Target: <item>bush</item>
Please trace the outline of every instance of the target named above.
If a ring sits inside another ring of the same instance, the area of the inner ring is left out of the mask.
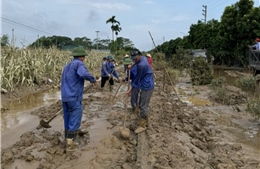
[[[256,98],[252,99],[248,99],[247,102],[247,106],[246,111],[250,113],[254,118],[259,119],[260,117],[260,98]]]
[[[222,76],[217,78],[216,78],[211,81],[210,86],[210,87],[214,89],[219,88],[225,87],[224,86],[225,83],[226,85],[226,78]]]
[[[201,57],[196,57],[192,63],[192,67],[190,71],[190,75],[191,79],[193,85],[203,85],[210,84],[213,78],[212,72],[209,66],[209,65],[205,59]]]
[[[242,90],[249,91],[254,91],[256,87],[256,79],[252,76],[248,76],[250,77],[244,77],[240,78],[235,81],[236,86],[241,88]]]

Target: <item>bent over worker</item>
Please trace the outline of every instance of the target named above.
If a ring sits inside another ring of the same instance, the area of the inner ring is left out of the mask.
[[[140,89],[139,104],[139,113],[140,117],[139,124],[139,128],[137,128],[135,132],[137,133],[142,131],[146,128],[148,121],[148,113],[147,113],[150,100],[153,92],[154,86],[153,72],[145,56],[142,56],[141,52],[137,49],[134,49],[130,54],[132,59],[135,61],[135,65],[137,66],[136,76],[135,77],[132,81],[132,87],[136,89]]]
[[[107,60],[103,61],[103,63],[101,69],[101,88],[102,92],[105,85],[106,81],[108,81],[110,85],[109,88],[110,91],[112,91],[114,83],[113,76],[119,81],[119,77],[115,69],[115,67],[113,63],[112,64],[113,57],[111,56],[107,56]]]
[[[74,56],[74,59],[64,67],[62,74],[61,84],[61,88],[62,106],[64,113],[64,129],[65,137],[67,144],[66,151],[74,151],[76,148],[75,138],[78,130],[79,130],[81,123],[82,116],[83,110],[82,102],[84,85],[84,81],[87,80],[91,83],[96,84],[96,80],[93,75],[89,73],[86,67],[83,62],[87,54],[84,49],[80,47],[75,47],[72,52],[72,56]]]

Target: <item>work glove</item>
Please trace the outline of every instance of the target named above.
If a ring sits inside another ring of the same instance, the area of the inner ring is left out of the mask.
[[[112,75],[108,74],[108,77],[111,78],[111,76]]]

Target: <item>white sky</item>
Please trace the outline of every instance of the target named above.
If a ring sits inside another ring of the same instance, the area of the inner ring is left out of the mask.
[[[166,41],[187,35],[191,24],[196,24],[198,20],[203,19],[202,12],[202,5],[207,5],[207,20],[215,19],[219,20],[223,12],[225,7],[238,2],[238,0],[1,0],[2,17],[1,18],[1,35],[8,33],[10,41],[12,37],[12,29],[14,29],[15,45],[21,47],[21,43],[27,46],[33,42],[39,37],[44,36],[53,36],[53,35],[70,37],[72,40],[76,37],[82,37],[86,36],[92,40],[97,37],[96,31],[100,31],[98,35],[100,39],[104,39],[111,38],[111,24],[106,24],[106,21],[114,15],[121,24],[122,30],[118,36],[130,39],[139,50],[149,50],[153,48],[152,42],[148,32],[150,31],[157,46]],[[254,0],[255,6],[259,6],[260,0]]]

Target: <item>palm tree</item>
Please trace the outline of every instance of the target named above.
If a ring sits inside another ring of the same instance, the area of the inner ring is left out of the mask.
[[[111,23],[112,24],[111,28],[112,32],[112,41],[114,41],[114,31],[117,30],[117,34],[118,33],[118,29],[116,29],[115,28],[115,24],[118,25],[119,29],[120,28],[119,32],[121,30],[120,26],[119,28],[120,22],[115,19],[115,16],[113,16],[107,20],[106,23],[106,24]]]
[[[117,24],[113,26],[112,29],[115,33],[116,35],[116,40],[117,38],[118,33],[122,30],[121,26],[120,28],[118,24]]]
[[[116,36],[116,42],[115,40],[116,44],[115,42],[116,48],[117,51],[117,37],[118,33],[123,29],[120,27],[119,26],[117,23],[116,25],[114,25],[111,27],[114,32],[115,32]]]

